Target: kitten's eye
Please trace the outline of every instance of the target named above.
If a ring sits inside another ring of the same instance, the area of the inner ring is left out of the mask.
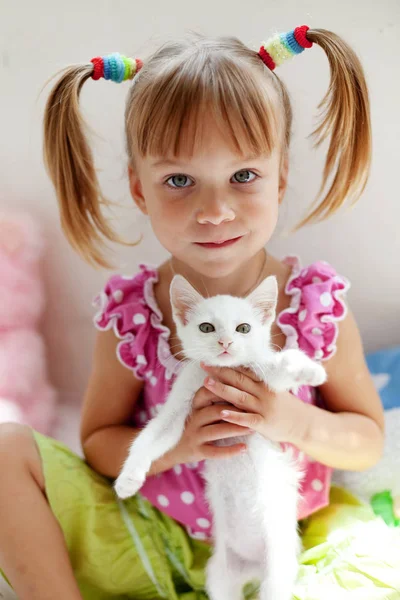
[[[249,324],[245,323],[238,325],[238,328],[237,326],[236,331],[240,333],[245,334],[249,333],[251,329],[251,327]]]
[[[210,323],[201,323],[199,326],[200,331],[204,333],[210,333],[215,331],[215,327]]]

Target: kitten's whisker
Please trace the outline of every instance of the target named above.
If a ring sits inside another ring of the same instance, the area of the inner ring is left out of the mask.
[[[279,349],[277,350],[280,351],[281,351],[281,347],[279,345],[275,344],[271,344],[271,347]]]
[[[189,358],[185,356],[184,355],[182,359],[177,358],[179,354],[183,354],[184,352],[183,350],[174,354],[171,354],[171,357],[174,357],[180,363],[185,362],[193,364],[196,363],[200,363],[202,359],[201,355],[198,359]],[[191,352],[191,350],[188,351]]]
[[[259,373],[260,371],[262,375],[265,379],[265,374],[264,370],[261,365],[257,362],[253,362],[252,365],[253,369],[257,374],[257,370]]]

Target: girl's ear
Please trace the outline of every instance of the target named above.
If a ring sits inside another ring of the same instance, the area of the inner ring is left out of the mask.
[[[279,180],[279,185],[278,196],[279,204],[281,204],[284,198],[287,186],[288,180],[289,160],[287,151],[285,152],[283,158],[282,156],[281,164]]]
[[[142,186],[139,178],[137,172],[133,170],[134,169],[129,165],[128,170],[129,182],[130,192],[133,199],[135,203],[143,214],[147,215],[148,213],[146,204],[144,196],[142,190]]]

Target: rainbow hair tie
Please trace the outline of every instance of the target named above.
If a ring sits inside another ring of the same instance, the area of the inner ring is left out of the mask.
[[[119,83],[129,79],[133,79],[142,67],[144,63],[139,59],[135,59],[129,58],[118,53],[114,53],[104,57],[94,57],[90,62],[94,64],[92,77],[95,81],[101,78]]]
[[[264,63],[270,70],[274,70],[276,66],[280,66],[283,62],[304,51],[305,48],[310,48],[313,44],[306,36],[309,27],[304,25],[305,26],[298,27],[288,33],[276,34],[266,42],[262,44],[258,53]]]

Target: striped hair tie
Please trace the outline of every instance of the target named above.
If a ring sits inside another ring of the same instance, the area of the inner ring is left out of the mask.
[[[118,53],[114,53],[107,56],[92,58],[90,62],[93,63],[93,69],[92,78],[95,80],[102,78],[120,83],[128,79],[133,79],[142,67],[144,63],[139,59],[135,59],[129,58]]]
[[[304,25],[305,26],[298,27],[287,33],[276,34],[266,42],[262,44],[258,53],[264,63],[270,70],[274,70],[278,66],[295,55],[299,54],[304,51],[305,48],[310,48],[313,44],[313,42],[309,41],[306,36],[309,27]]]

